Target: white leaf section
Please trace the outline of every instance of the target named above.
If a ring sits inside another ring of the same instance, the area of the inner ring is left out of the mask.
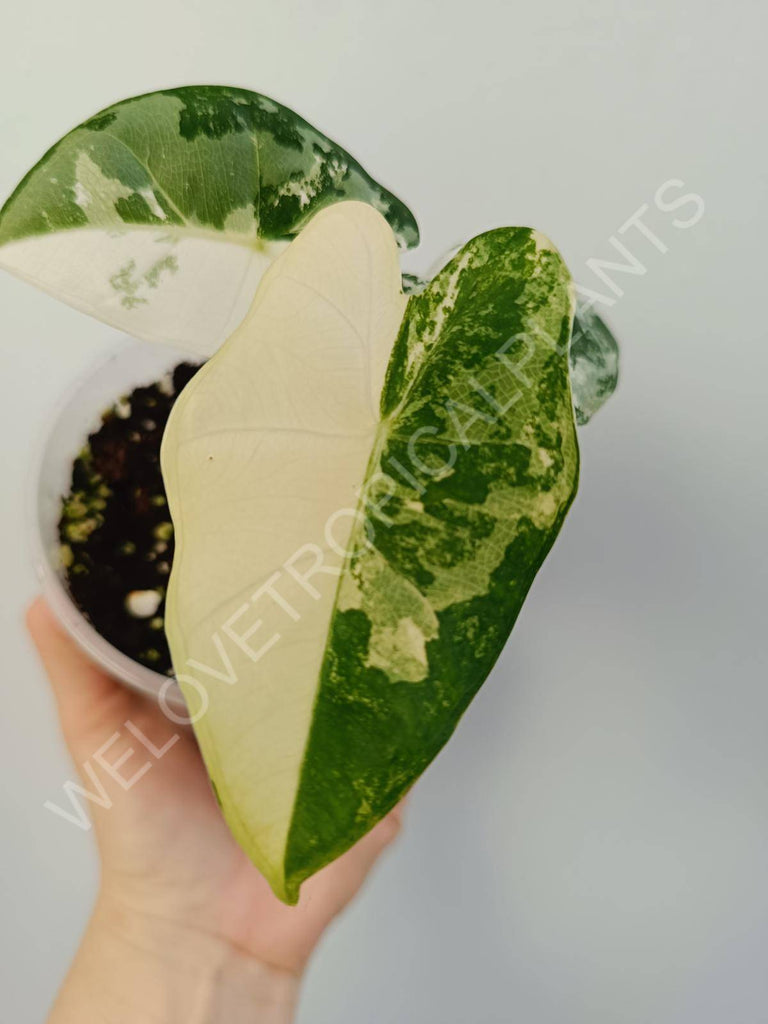
[[[379,399],[389,356],[405,309],[395,237],[383,217],[366,204],[339,203],[318,214],[266,273],[243,324],[189,384],[175,406],[163,442],[162,461],[177,545],[168,598],[166,626],[176,671],[192,711],[208,707],[194,726],[230,827],[279,894],[282,890],[284,852],[343,556],[353,525],[353,513],[379,427]]]
[[[0,250],[0,266],[66,303],[140,339],[176,345],[204,356],[210,356],[241,322],[252,301],[257,284],[274,259],[287,248],[288,242],[256,240],[239,244],[224,232],[157,229],[146,227],[123,232],[89,228],[32,236],[5,245]]]

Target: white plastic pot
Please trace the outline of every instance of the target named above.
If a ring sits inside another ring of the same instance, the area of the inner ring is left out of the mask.
[[[120,681],[137,691],[158,699],[162,693],[163,704],[176,711],[184,711],[185,705],[177,683],[128,657],[103,638],[85,618],[69,595],[61,562],[58,529],[62,497],[69,492],[73,461],[84,445],[89,434],[100,426],[102,412],[137,386],[153,383],[185,358],[195,361],[200,357],[189,356],[175,348],[125,339],[90,371],[74,382],[53,417],[33,472],[30,517],[34,563],[47,602],[62,625],[94,662]]]

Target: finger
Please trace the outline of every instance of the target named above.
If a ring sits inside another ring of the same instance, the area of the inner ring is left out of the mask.
[[[57,622],[44,600],[39,596],[29,608],[26,617],[27,627],[49,678],[58,707],[63,731],[68,742],[75,742],[94,728],[108,726],[114,722],[116,728],[124,719],[133,698],[120,684],[92,663]]]

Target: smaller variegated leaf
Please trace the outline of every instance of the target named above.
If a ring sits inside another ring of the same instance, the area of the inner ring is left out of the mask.
[[[590,308],[577,309],[570,349],[570,370],[577,424],[586,424],[616,390],[619,374],[619,350],[617,341],[603,320]]]
[[[251,304],[257,284],[268,266],[318,210],[338,201],[353,199],[369,203],[385,215],[403,248],[418,243],[418,228],[412,215],[398,199],[375,182],[348,153],[286,107],[258,93],[222,86],[190,86],[131,98],[106,109],[63,137],[23,179],[0,213],[0,266],[72,305],[139,338],[171,343],[201,354],[211,354],[235,328]]]

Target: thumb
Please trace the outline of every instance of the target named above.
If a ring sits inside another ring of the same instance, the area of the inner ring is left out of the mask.
[[[91,662],[59,624],[42,597],[38,597],[29,608],[26,615],[27,628],[49,678],[57,705],[64,738],[76,759],[83,745],[98,733],[118,728],[123,722],[143,701]]]

